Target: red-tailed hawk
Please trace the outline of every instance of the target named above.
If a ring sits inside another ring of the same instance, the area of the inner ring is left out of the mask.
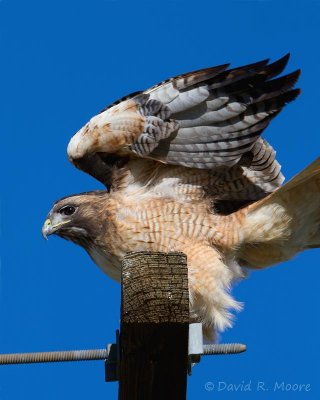
[[[92,118],[71,140],[68,146],[68,157],[76,167],[90,174],[106,185],[107,190],[90,192],[63,198],[55,203],[43,227],[44,237],[53,233],[83,246],[96,263],[113,279],[120,280],[121,260],[126,253],[134,251],[183,251],[188,257],[190,296],[192,317],[202,320],[207,332],[223,330],[231,324],[230,310],[239,310],[241,305],[230,296],[229,289],[232,282],[243,276],[243,267],[260,269],[291,258],[299,251],[320,246],[319,203],[320,181],[319,159],[284,186],[282,174],[273,149],[261,135],[263,131],[284,106],[298,96],[299,90],[293,88],[299,76],[299,70],[279,78],[289,59],[285,57],[269,65],[268,60],[229,70],[227,64],[181,75],[163,82],[146,91],[133,94],[111,105]]]

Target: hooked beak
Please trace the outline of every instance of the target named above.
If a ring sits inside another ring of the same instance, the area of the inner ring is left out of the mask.
[[[42,235],[44,238],[44,239],[48,240],[48,236],[52,233],[52,226],[51,221],[48,217],[45,222],[42,228]]]
[[[60,221],[56,223],[54,223],[49,217],[45,222],[42,228],[42,236],[47,240],[49,235],[53,234],[54,233],[58,230],[58,228],[67,223],[71,221],[70,220]]]

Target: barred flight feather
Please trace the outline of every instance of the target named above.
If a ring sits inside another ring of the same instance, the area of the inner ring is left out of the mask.
[[[187,198],[194,198],[211,193],[214,201],[223,200],[235,202],[239,200],[248,202],[259,199],[279,187],[283,180],[279,165],[275,158],[275,151],[260,136],[271,121],[283,108],[299,94],[299,90],[293,88],[300,74],[299,70],[280,77],[289,59],[289,54],[270,64],[268,59],[240,67],[228,69],[228,64],[196,71],[168,79],[143,92],[138,92],[116,102],[88,123],[86,127],[75,136],[69,145],[68,151],[71,161],[79,168],[84,170],[109,186],[123,190],[133,181],[138,188],[170,192],[169,186],[180,180],[180,190],[172,189],[172,193],[184,193]],[[199,171],[199,183],[194,184],[194,174],[190,173],[182,179],[177,176],[185,166],[191,171]],[[139,177],[143,168],[135,167],[135,157],[146,161],[144,174],[148,177],[139,183]],[[164,170],[166,175],[172,173],[172,180],[166,178],[166,184],[159,184]],[[113,182],[115,175],[121,184],[116,186]],[[107,129],[116,129],[116,134],[109,134]],[[154,160],[154,164],[148,164],[150,159]]]

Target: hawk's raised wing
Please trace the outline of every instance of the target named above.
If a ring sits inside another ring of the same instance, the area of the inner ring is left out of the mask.
[[[267,60],[233,69],[227,69],[228,64],[180,75],[163,82],[143,92],[136,93],[113,104],[91,119],[71,140],[68,147],[68,156],[75,166],[90,174],[114,190],[122,190],[140,187],[162,193],[173,192],[188,199],[195,199],[209,193],[220,205],[222,211],[236,208],[242,204],[263,197],[281,185],[283,178],[272,147],[260,137],[261,133],[286,104],[295,99],[299,93],[299,89],[292,89],[298,78],[300,70],[278,78],[285,67],[289,55],[269,65]]]

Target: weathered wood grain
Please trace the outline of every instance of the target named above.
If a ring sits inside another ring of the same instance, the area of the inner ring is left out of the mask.
[[[121,353],[119,395],[119,400],[151,400],[164,399],[184,400],[186,397],[188,350],[189,304],[187,262],[185,254],[179,253],[161,253],[141,252],[128,254],[122,263],[122,308],[120,342]]]

